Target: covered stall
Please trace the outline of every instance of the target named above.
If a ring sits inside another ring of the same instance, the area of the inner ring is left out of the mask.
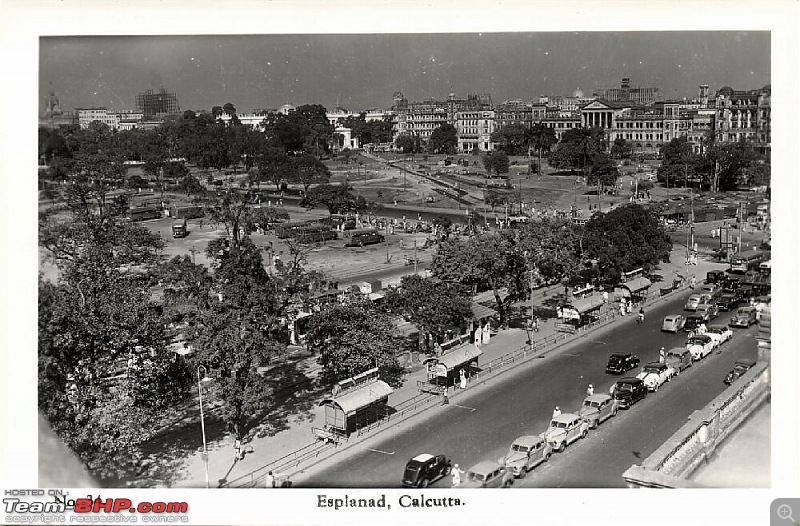
[[[477,365],[478,359],[482,352],[480,348],[472,344],[468,343],[457,347],[453,348],[439,356],[429,358],[424,361],[427,368],[428,380],[417,382],[420,390],[428,392],[438,392],[443,388],[452,386],[460,379],[460,371],[464,370],[468,376],[472,364]]]
[[[325,407],[325,426],[321,429],[311,429],[318,438],[326,439],[341,436],[347,436],[364,426],[368,425],[385,416],[388,410],[386,406],[389,394],[393,391],[389,385],[378,378],[378,369],[374,368],[356,376],[340,382],[335,386],[331,397],[321,401],[319,405]]]
[[[640,301],[649,288],[653,284],[650,280],[644,277],[637,277],[626,282],[615,286],[614,291],[614,299],[618,301],[623,298],[634,301]]]
[[[557,310],[557,314],[561,321],[556,327],[560,332],[573,332],[576,328],[598,319],[598,313],[604,303],[602,295],[592,295],[581,298],[574,298],[570,301],[559,306]]]

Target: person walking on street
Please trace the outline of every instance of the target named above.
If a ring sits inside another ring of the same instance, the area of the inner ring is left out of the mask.
[[[460,371],[460,386],[461,390],[466,389],[467,384],[467,380],[465,372],[462,368]]]
[[[662,346],[659,352],[659,362],[661,363],[665,363],[665,348],[663,347]]]
[[[561,415],[562,414],[560,408],[557,406],[556,406],[553,412],[553,418],[554,418]]]
[[[537,316],[534,316],[533,319],[533,324],[532,326],[533,332],[539,332],[539,321]]]
[[[594,393],[594,389],[592,384],[589,384],[589,385],[586,391],[587,395],[588,396],[592,396]]]
[[[448,389],[447,386],[442,386],[442,395],[443,399],[441,405],[449,405]]]
[[[269,471],[267,475],[265,477],[265,488],[271,489],[275,487],[275,479],[272,471]]]
[[[241,443],[240,439],[236,438],[234,443],[235,457],[234,462],[238,462],[237,461],[242,459],[242,450]]]
[[[462,471],[460,469],[458,464],[454,464],[451,471],[452,481],[452,486],[455,487],[459,486],[461,482],[461,475]]]

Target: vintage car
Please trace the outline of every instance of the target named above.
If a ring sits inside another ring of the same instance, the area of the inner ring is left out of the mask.
[[[718,308],[715,303],[709,303],[707,304],[699,304],[696,310],[696,314],[702,316],[706,324],[718,316]]]
[[[711,300],[711,295],[704,293],[690,295],[686,302],[684,306],[684,311],[695,311],[698,305],[705,303],[709,303]]]
[[[743,375],[756,364],[755,360],[745,358],[736,360],[732,369],[727,375],[724,381],[725,385],[730,385]]]
[[[697,330],[701,325],[705,323],[704,317],[699,314],[692,314],[687,316],[683,327],[683,331],[688,332],[693,332]]]
[[[570,413],[564,413],[553,418],[547,430],[539,436],[546,440],[556,452],[560,452],[564,450],[566,446],[579,439],[587,436],[589,427],[588,423],[577,415]]]
[[[707,271],[706,280],[707,283],[712,283],[716,284],[720,283],[724,281],[726,277],[726,273],[721,270],[713,270],[708,272]]]
[[[732,330],[726,326],[722,325],[709,325],[705,334],[709,336],[713,339],[718,340],[716,346],[719,346],[729,341],[733,334]]]
[[[475,465],[467,471],[458,488],[484,488],[509,487],[513,484],[514,476],[510,470],[498,462],[490,461],[482,461]]]
[[[637,378],[641,379],[649,391],[655,392],[673,377],[675,371],[668,364],[659,362],[651,362],[642,367],[642,371],[637,376]]]
[[[614,353],[609,358],[607,363],[606,372],[613,374],[622,374],[638,366],[641,360],[636,355],[629,353]]]
[[[513,442],[505,456],[501,459],[501,463],[518,478],[524,478],[527,473],[537,465],[549,459],[552,453],[552,449],[549,443],[540,436],[531,435],[527,435],[518,438]]]
[[[661,331],[670,332],[676,332],[682,329],[685,323],[686,319],[683,315],[677,314],[672,314],[665,317],[662,323]]]
[[[644,383],[641,379],[633,377],[626,377],[619,380],[614,384],[613,389],[612,396],[618,403],[618,408],[627,409],[637,402],[645,398],[647,394],[647,389]]]
[[[590,429],[596,428],[599,424],[612,416],[616,415],[619,403],[611,396],[606,394],[593,394],[584,399],[582,406],[577,414],[588,423]]]
[[[735,327],[742,327],[746,328],[757,322],[757,312],[754,307],[746,306],[738,309],[729,323],[730,326]]]
[[[441,454],[435,455],[424,453],[416,456],[407,462],[401,484],[405,487],[417,487],[424,488],[441,478],[450,474],[451,470],[451,461]]]
[[[675,377],[677,376],[684,370],[691,366],[693,362],[693,356],[688,349],[677,347],[678,348],[673,348],[666,352],[665,363],[669,366],[673,368]]]
[[[724,311],[732,311],[739,305],[740,301],[738,293],[734,292],[728,292],[726,291],[721,294],[719,298],[716,299],[716,304],[719,310]]]
[[[715,342],[709,335],[694,335],[686,341],[686,349],[690,351],[692,354],[694,361],[698,361],[711,353],[715,346]]]
[[[722,292],[722,288],[719,284],[706,283],[701,287],[700,292],[702,294],[706,294],[710,296],[712,300],[716,299]]]

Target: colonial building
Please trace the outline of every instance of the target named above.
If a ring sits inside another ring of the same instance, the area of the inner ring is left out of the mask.
[[[750,141],[763,151],[769,150],[771,141],[771,109],[770,105],[771,91],[771,86],[767,85],[762,88],[746,91],[736,91],[726,85],[717,92],[715,99],[715,134],[718,142],[737,142],[743,140]]]
[[[593,97],[600,98],[613,102],[620,102],[644,105],[650,104],[658,100],[660,88],[653,86],[646,87],[640,86],[631,86],[630,78],[622,78],[620,88],[599,88],[594,90]]]
[[[180,109],[178,102],[177,94],[168,92],[166,89],[162,88],[157,92],[151,89],[145,91],[137,94],[135,100],[137,110],[143,113],[147,119],[153,117],[179,113]]]

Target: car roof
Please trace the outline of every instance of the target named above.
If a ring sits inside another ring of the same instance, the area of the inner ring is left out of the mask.
[[[545,441],[542,437],[535,435],[526,435],[517,438],[513,441],[512,445],[516,444],[529,447],[536,444]]]
[[[584,401],[589,400],[595,402],[601,402],[611,398],[609,395],[602,393],[598,393],[586,397]]]
[[[494,461],[486,460],[487,461],[482,461],[476,464],[468,470],[475,473],[486,473],[491,472],[502,466],[498,463]]]
[[[673,320],[678,318],[682,315],[676,314],[671,314],[666,316],[665,315],[665,320]]]
[[[734,364],[735,365],[745,365],[751,367],[755,365],[756,364],[756,360],[744,358],[740,359],[737,359]]]
[[[424,454],[420,454],[410,460],[416,461],[422,463],[426,462],[430,460],[435,457],[433,455],[426,453],[422,453]]]
[[[737,311],[737,312],[741,311],[742,312],[749,312],[755,310],[755,308],[751,306],[743,306],[745,307],[740,307]]]
[[[618,383],[637,384],[642,383],[642,380],[638,378],[632,377],[625,377],[621,379],[616,382]]]
[[[676,347],[669,349],[666,353],[667,355],[673,353],[671,354],[676,354],[681,355],[686,353],[690,351],[682,347]]]
[[[660,362],[649,362],[643,366],[643,368],[652,367],[666,367],[666,364],[664,364]]]
[[[712,331],[723,330],[727,330],[728,328],[726,326],[722,325],[709,325],[707,328],[707,330]]]
[[[614,353],[610,355],[609,358],[614,357],[623,358],[627,357],[632,356],[632,353]]]
[[[706,342],[712,339],[709,336],[705,335],[694,335],[694,336],[688,339],[688,341],[693,341],[697,340],[705,342]]]
[[[563,413],[560,415],[555,416],[552,420],[560,422],[568,423],[579,418],[577,415],[570,413]]]

